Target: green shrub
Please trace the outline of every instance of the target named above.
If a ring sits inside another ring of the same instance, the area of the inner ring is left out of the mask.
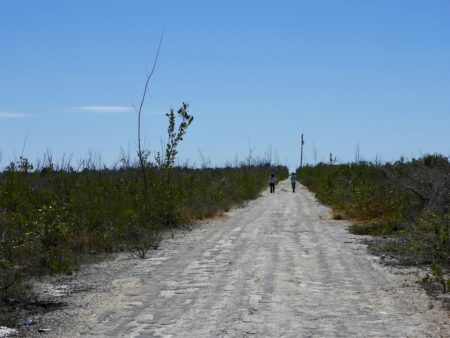
[[[126,169],[98,169],[92,168],[80,171],[46,169],[34,170],[28,161],[21,159],[20,163],[12,163],[0,176],[0,263],[0,297],[4,300],[11,296],[13,289],[19,286],[25,275],[71,273],[85,253],[113,252],[127,248],[140,257],[145,257],[147,250],[157,247],[163,233],[172,229],[199,219],[216,215],[257,196],[266,186],[269,173],[274,169],[279,177],[287,177],[287,168],[281,167],[272,168],[269,164],[245,165],[236,168],[196,169],[176,167],[147,166],[146,171],[149,184],[147,194],[143,194],[142,177],[140,167],[130,167]]]
[[[356,234],[371,235],[391,235],[403,239],[389,249],[410,255],[416,261],[429,262],[434,261],[449,267],[450,247],[450,164],[448,158],[435,154],[407,162],[403,159],[392,164],[379,165],[365,162],[337,165],[332,165],[321,163],[314,167],[307,166],[297,170],[297,178],[313,192],[319,200],[335,209],[335,213],[357,221],[350,226],[350,231]]]

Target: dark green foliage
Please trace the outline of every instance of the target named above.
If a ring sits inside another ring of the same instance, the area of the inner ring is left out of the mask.
[[[330,205],[339,210],[347,216],[354,219],[361,220],[371,220],[378,219],[381,221],[388,219],[401,218],[406,218],[411,211],[409,207],[413,208],[417,203],[413,196],[404,193],[404,191],[388,178],[383,169],[368,163],[334,165],[330,165],[321,163],[315,167],[305,167],[297,172],[300,181],[317,194],[317,198],[326,204]]]
[[[197,169],[162,166],[146,166],[146,174],[149,182],[148,193],[144,195],[141,170],[139,166],[112,170],[107,169],[97,170],[92,168],[80,171],[45,169],[33,171],[30,163],[25,158],[16,163],[12,163],[0,176],[0,298],[4,301],[16,297],[12,289],[20,284],[20,276],[53,273],[71,273],[83,255],[95,252],[114,252],[125,248],[144,258],[147,250],[157,247],[162,233],[173,228],[200,219],[217,215],[246,200],[256,198],[262,189],[266,187],[268,174],[274,169],[280,177],[287,177],[287,169],[283,167],[272,168],[267,164],[244,166],[239,168]]]
[[[412,262],[434,262],[445,267],[450,266],[450,164],[448,158],[434,154],[407,162],[403,159],[392,164],[379,165],[365,162],[337,165],[320,164],[314,167],[308,166],[298,170],[297,174],[300,181],[316,194],[317,198],[324,203],[330,205],[339,215],[343,215],[356,221],[349,229],[356,234],[389,235],[398,239],[394,244],[385,245],[384,250],[397,253]]]
[[[169,110],[171,111],[165,115],[169,118],[168,135],[168,141],[166,147],[166,154],[164,164],[165,167],[169,168],[174,166],[175,158],[177,154],[177,146],[180,141],[182,141],[187,129],[193,121],[193,116],[189,115],[188,110],[189,104],[183,103],[181,108],[176,112],[181,121],[178,126],[178,130],[175,132],[176,126],[176,119],[175,114],[173,109]]]

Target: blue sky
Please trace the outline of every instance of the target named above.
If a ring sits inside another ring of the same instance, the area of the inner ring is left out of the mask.
[[[117,159],[121,148],[136,152],[136,116],[130,107],[140,101],[147,69],[151,67],[161,31],[165,30],[159,61],[144,110],[143,125],[147,148],[153,151],[159,150],[166,133],[166,119],[163,113],[188,101],[195,119],[180,148],[180,161],[201,164],[200,151],[215,166],[247,157],[250,143],[255,156],[263,157],[272,149],[272,158],[294,167],[299,163],[299,137],[305,133],[305,161],[328,160],[330,151],[341,162],[353,160],[357,143],[364,158],[371,160],[377,155],[386,161],[428,153],[450,154],[450,1],[379,0],[375,1],[169,1],[117,1],[109,0],[45,1],[0,0],[0,135],[1,167],[21,155],[25,139],[24,155],[34,161],[48,150],[56,157],[73,154],[74,161],[88,153],[101,154],[104,161],[110,163]]]

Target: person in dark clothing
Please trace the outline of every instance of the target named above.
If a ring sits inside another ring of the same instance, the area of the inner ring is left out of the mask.
[[[296,183],[297,179],[295,171],[294,173],[293,171],[290,178],[291,180],[291,184],[293,193],[295,193]]]

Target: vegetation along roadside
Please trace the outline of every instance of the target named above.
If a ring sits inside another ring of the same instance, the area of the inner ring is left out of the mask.
[[[449,292],[450,286],[449,272],[450,266],[450,165],[449,158],[438,154],[433,154],[409,161],[402,159],[394,163],[379,164],[361,161],[354,163],[337,165],[321,163],[315,166],[306,166],[297,170],[299,180],[313,192],[320,201],[332,207],[335,219],[349,218],[354,221],[349,230],[356,234],[377,236],[375,240],[369,243],[370,250],[380,254],[390,255],[405,265],[425,265],[430,272],[422,280],[424,287],[432,291]]]
[[[187,113],[188,106],[184,104],[179,111],[166,114],[169,121],[167,145],[164,154],[156,154],[151,161],[148,152],[142,152],[144,163],[137,161],[133,164],[124,156],[113,169],[96,164],[92,158],[81,162],[79,168],[75,169],[68,163],[57,165],[52,162],[51,156],[46,156],[41,165],[33,165],[26,157],[10,163],[0,175],[0,307],[15,307],[32,302],[32,295],[27,292],[26,281],[28,277],[49,274],[71,274],[86,257],[126,250],[142,258],[146,256],[147,250],[157,248],[161,237],[175,228],[192,223],[193,221],[217,215],[258,196],[262,189],[266,187],[268,174],[273,170],[280,179],[288,176],[288,168],[281,166],[272,166],[264,161],[256,162],[250,159],[238,166],[219,168],[205,168],[199,169],[175,166],[177,147],[193,118]]]

